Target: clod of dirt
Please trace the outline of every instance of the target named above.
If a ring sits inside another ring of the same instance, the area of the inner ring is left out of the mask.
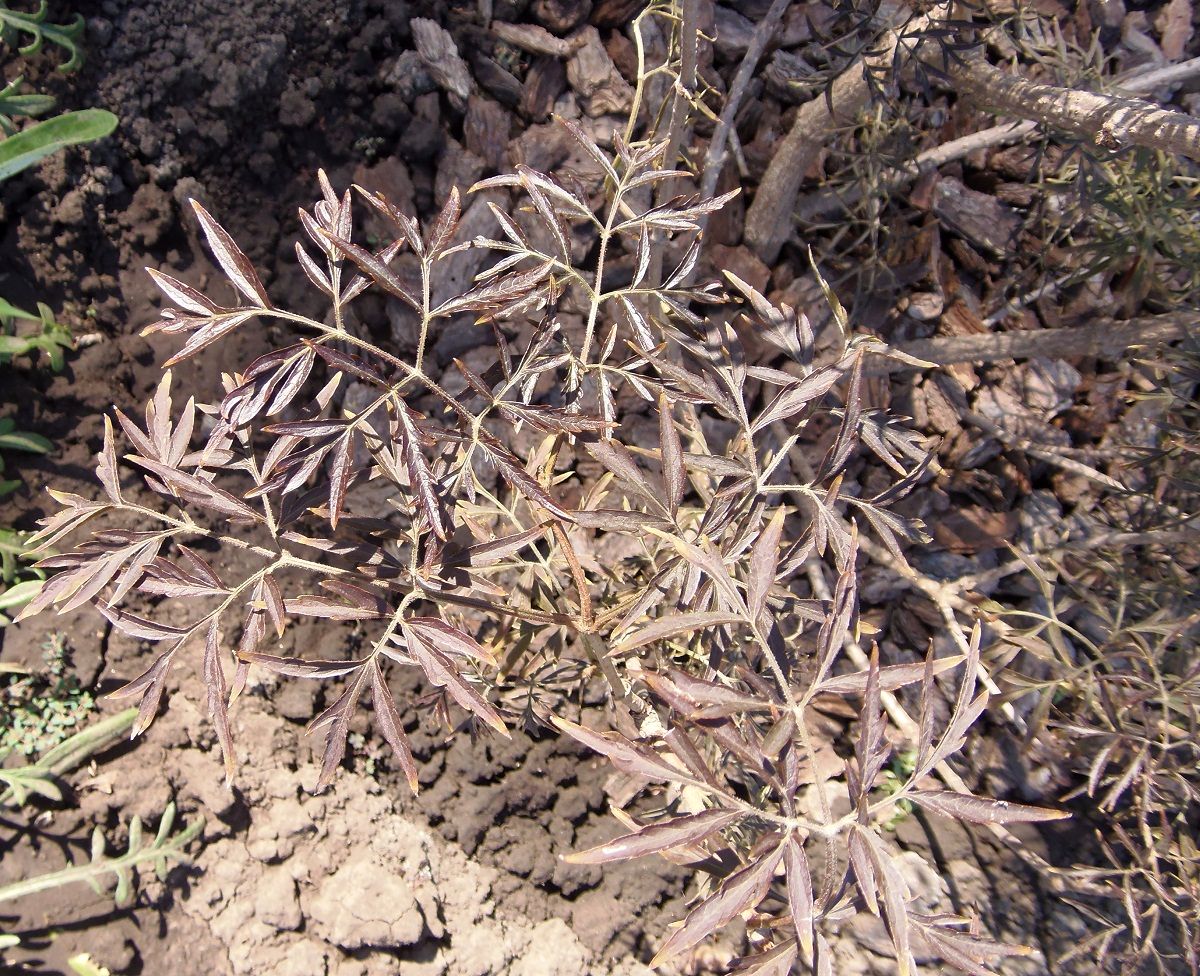
[[[307,901],[307,914],[313,932],[328,943],[348,950],[377,947],[397,948],[417,944],[425,930],[425,918],[408,877],[385,868],[364,852],[355,855],[321,883],[315,896]]]

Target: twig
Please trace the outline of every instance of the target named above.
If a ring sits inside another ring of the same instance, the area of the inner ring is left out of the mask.
[[[883,175],[883,189],[892,191],[949,162],[960,159],[977,150],[1000,147],[1020,142],[1037,130],[1037,123],[1027,120],[998,125],[972,133],[922,152],[913,162],[894,169]],[[1155,70],[1140,70],[1114,80],[1114,87],[1130,94],[1148,94],[1165,85],[1188,79],[1200,73],[1200,57]],[[841,196],[834,190],[822,190],[801,203],[796,214],[798,223],[806,223],[847,210],[859,202],[863,195],[862,187],[856,187]],[[1039,291],[1029,302],[1044,293]]]
[[[915,17],[902,5],[886,4],[879,17],[891,26],[872,55],[855,60],[833,83],[828,91],[802,105],[791,128],[779,145],[747,212],[745,226],[745,240],[765,263],[772,264],[793,230],[793,213],[799,189],[805,174],[837,127],[853,119],[870,97],[868,78],[871,72],[891,65],[896,56],[902,35],[919,37],[948,15],[951,4],[945,3],[932,8],[927,14]]]
[[[1068,133],[1105,148],[1114,150],[1134,145],[1161,150],[1200,160],[1200,119],[1184,113],[1165,109],[1148,101],[1122,96],[1101,94],[1038,83],[995,67],[984,58],[982,51],[975,51],[948,68],[948,75],[958,94],[979,106],[998,113],[1031,120]]]
[[[667,137],[667,144],[663,159],[664,168],[674,168],[682,142],[688,118],[691,93],[695,90],[699,39],[699,0],[682,0],[681,20],[679,29],[680,45],[680,70],[675,89]]]
[[[1006,301],[1000,308],[983,318],[983,323],[987,326],[991,327],[1002,321],[1010,315],[1021,310],[1036,301],[1055,292],[1066,283],[1077,277],[1077,272],[1072,272],[1056,278],[1049,279],[1030,290],[1015,296]]]
[[[1179,112],[1168,111],[1144,100],[1040,85],[988,65],[979,50],[948,72],[959,93],[995,111],[1062,129],[1113,149],[1127,144],[1146,145],[1200,158],[1200,120]],[[772,264],[793,229],[793,212],[803,177],[841,120],[851,119],[869,98],[868,72],[889,63],[895,55],[901,34],[918,37],[948,14],[949,4],[939,5],[904,27],[905,8],[889,5],[880,11],[880,18],[892,24],[881,52],[851,64],[834,82],[828,92],[802,105],[790,131],[781,142],[747,212],[745,238],[761,259]],[[1136,75],[1118,83],[1128,93],[1148,93],[1163,85],[1200,74],[1200,58],[1176,65]],[[952,143],[931,151],[931,160],[946,152],[942,162],[957,158],[960,147]],[[824,214],[833,201],[822,200],[808,219]],[[914,174],[914,167],[906,167],[897,177],[902,180]],[[987,138],[998,138],[998,127]],[[932,66],[947,71],[943,63]]]
[[[1007,447],[1018,449],[1029,455],[1069,473],[1078,475],[1110,489],[1123,493],[1128,490],[1124,485],[1107,475],[1075,459],[1066,457],[1054,450],[1036,443],[1001,427],[988,418],[971,411],[962,411],[962,419],[998,440]]]
[[[1143,70],[1123,79],[1116,80],[1115,87],[1131,94],[1148,94],[1161,87],[1187,80],[1200,74],[1200,58],[1194,58],[1186,61],[1152,70]]]
[[[923,174],[978,150],[1013,144],[1022,141],[1037,128],[1036,123],[1026,121],[1017,123],[1005,123],[964,136],[920,153],[913,162],[884,173],[882,181],[884,191],[894,191]],[[806,223],[847,210],[862,199],[864,192],[861,187],[855,187],[841,196],[834,190],[823,190],[800,204],[796,216],[798,222]]]
[[[1108,320],[1085,326],[989,333],[914,340],[894,346],[895,351],[909,357],[939,366],[961,363],[986,363],[1035,357],[1053,358],[1116,357],[1131,347],[1153,345],[1180,339],[1196,328],[1196,314],[1191,312],[1174,312],[1124,321]],[[892,360],[876,360],[870,367],[870,373],[900,372],[921,368],[915,363]]]
[[[679,30],[681,55],[679,76],[675,79],[674,95],[662,164],[665,169],[674,169],[676,164],[688,125],[691,102],[696,86],[699,38],[699,0],[681,0],[682,9]],[[652,255],[650,269],[650,280],[660,280],[664,256],[662,248],[655,248]],[[672,180],[666,180],[659,184],[655,199],[661,204],[670,196]]]
[[[727,142],[747,87],[770,37],[789,6],[791,0],[775,0],[755,29],[746,52],[733,80],[716,128],[707,149],[700,187],[701,197],[705,199],[715,196],[717,184],[725,162]]]

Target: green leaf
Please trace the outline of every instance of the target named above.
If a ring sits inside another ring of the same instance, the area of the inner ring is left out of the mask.
[[[0,296],[0,317],[15,318],[21,318],[35,321],[38,320],[38,316],[28,312],[13,305]],[[3,336],[2,339],[11,339],[15,337]]]
[[[24,604],[34,597],[40,590],[44,582],[43,580],[26,580],[0,592],[0,610],[7,610]]]
[[[6,2],[0,2],[0,39],[14,46],[18,44],[18,32],[29,34],[32,39],[18,50],[23,55],[29,56],[40,52],[45,40],[63,48],[70,56],[68,61],[58,67],[60,72],[69,72],[77,69],[82,62],[82,53],[76,42],[84,31],[85,21],[83,15],[78,13],[70,24],[56,24],[47,22],[48,6],[46,0],[40,0],[38,8],[33,12],[9,9]]]
[[[22,94],[19,90],[23,82],[23,77],[17,76],[0,91],[0,124],[9,133],[14,131],[10,117],[15,115],[32,117],[43,114],[53,108],[56,101],[53,96],[37,93]]]
[[[0,100],[0,109],[7,115],[21,115],[32,117],[43,114],[53,108],[56,102],[55,97],[38,93],[8,95]]]
[[[11,356],[23,355],[36,349],[37,345],[33,338],[29,337],[8,336],[0,335],[0,355]]]
[[[68,145],[94,141],[109,135],[118,123],[117,116],[102,109],[86,109],[66,113],[27,128],[0,143],[0,180],[5,180]]]
[[[53,443],[43,436],[29,432],[14,430],[10,432],[0,433],[0,448],[4,448],[42,454],[47,453],[53,449]]]

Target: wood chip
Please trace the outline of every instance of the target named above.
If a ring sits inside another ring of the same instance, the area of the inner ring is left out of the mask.
[[[1168,60],[1173,62],[1182,59],[1193,34],[1193,10],[1191,0],[1170,0],[1162,10],[1156,19],[1156,26],[1160,33],[1160,45],[1162,52]]]
[[[479,51],[474,51],[471,56],[474,75],[480,88],[505,106],[515,110],[519,105],[523,94],[523,84],[510,72],[493,59]]]
[[[533,17],[551,31],[558,34],[564,34],[573,30],[583,23],[592,12],[592,0],[534,0],[530,11]]]
[[[949,305],[945,310],[941,321],[940,334],[947,336],[957,336],[983,334],[989,330],[979,317],[964,300],[958,299]]]
[[[973,244],[997,256],[1012,255],[1022,223],[1021,217],[1014,211],[999,202],[992,196],[969,189],[957,179],[945,177],[938,182],[933,195],[933,210],[944,225]]]
[[[626,26],[643,8],[647,6],[648,0],[594,0],[590,21],[597,28],[618,28]]]
[[[451,35],[434,21],[424,18],[414,18],[411,22],[412,35],[415,47],[431,77],[448,95],[457,108],[464,109],[472,87],[471,77],[466,64],[462,59]]]
[[[500,39],[516,48],[535,54],[566,58],[570,56],[582,42],[582,38],[579,34],[569,39],[556,36],[540,26],[529,24],[513,24],[495,21],[492,26],[493,33]]]
[[[808,101],[819,87],[820,79],[816,69],[809,62],[799,55],[791,51],[777,50],[772,56],[762,73],[768,92],[789,103],[797,104]]]
[[[553,123],[529,126],[519,137],[511,142],[509,148],[509,160],[511,166],[522,164],[541,172],[548,172],[560,165],[569,157],[575,144],[570,134],[563,126]]]
[[[944,513],[930,526],[936,543],[951,551],[968,554],[987,550],[1002,549],[1013,539],[1020,525],[1019,515],[1014,512],[992,512],[977,506],[963,506]]]
[[[478,95],[472,95],[468,101],[464,124],[464,142],[467,149],[482,159],[490,169],[499,169],[505,158],[509,141],[512,116],[504,107],[494,100]]]
[[[715,34],[713,45],[717,53],[729,60],[740,60],[748,48],[754,32],[754,24],[743,15],[727,7],[718,5],[714,8]]]
[[[522,114],[528,119],[535,122],[546,122],[557,100],[567,88],[566,70],[562,61],[556,57],[548,56],[541,56],[534,59],[526,73],[521,101],[519,107]]]
[[[592,27],[587,27],[581,34],[583,42],[567,64],[568,82],[577,93],[584,109],[591,116],[626,113],[632,105],[633,89],[620,74],[604,46],[598,31]]]
[[[451,190],[457,186],[461,195],[484,175],[486,166],[484,160],[475,153],[463,147],[457,140],[448,139],[438,160],[437,171],[435,179],[435,199],[439,208],[447,201]]]
[[[711,244],[707,255],[716,277],[721,278],[721,272],[727,270],[735,274],[758,291],[765,294],[768,290],[771,271],[750,249],[744,246],[732,247],[720,244]]]

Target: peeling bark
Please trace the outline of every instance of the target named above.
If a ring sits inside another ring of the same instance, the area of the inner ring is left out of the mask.
[[[1184,113],[1168,110],[1144,100],[1064,88],[1034,82],[992,66],[978,53],[950,69],[949,74],[958,93],[980,107],[1002,114],[1030,120],[1087,140],[1107,149],[1118,149],[1133,145],[1165,151],[1200,160],[1200,119]]]

